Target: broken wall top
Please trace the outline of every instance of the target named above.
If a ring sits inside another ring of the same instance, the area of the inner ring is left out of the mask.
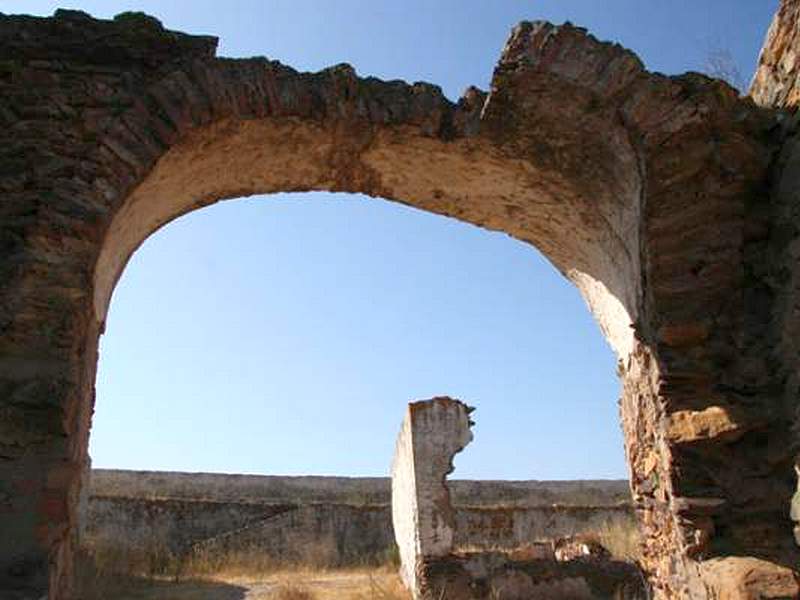
[[[800,102],[800,3],[795,0],[782,0],[780,6],[773,19],[760,55],[757,69],[750,88],[750,95],[759,105],[770,107],[796,108]]]

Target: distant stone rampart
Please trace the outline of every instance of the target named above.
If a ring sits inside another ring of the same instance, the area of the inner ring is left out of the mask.
[[[182,558],[199,552],[222,557],[246,552],[252,560],[264,562],[306,562],[335,566],[383,562],[395,553],[390,504],[391,484],[389,478],[292,477],[129,471],[96,469],[92,473],[85,523],[85,537],[90,543],[111,544],[137,560],[147,561],[153,552],[166,552]],[[527,542],[602,530],[628,530],[635,527],[626,481],[459,481],[451,482],[458,530],[455,545],[465,548],[488,545],[498,548],[513,548]]]
[[[256,475],[92,469],[90,495],[111,497],[160,498],[247,502],[343,503],[348,504],[391,504],[391,480],[387,477],[272,476]],[[627,480],[523,481],[497,480],[455,480],[448,481],[454,506],[547,506],[556,505],[605,507],[631,504]]]

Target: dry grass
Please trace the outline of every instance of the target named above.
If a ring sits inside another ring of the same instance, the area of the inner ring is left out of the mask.
[[[307,588],[292,584],[280,586],[276,591],[269,595],[276,600],[316,600],[315,595]]]
[[[306,564],[280,562],[268,558],[262,553],[233,552],[221,555],[201,554],[180,558],[167,551],[165,543],[153,542],[152,548],[138,548],[133,552],[110,540],[94,539],[82,549],[77,567],[77,597],[83,600],[242,600],[373,600],[409,600],[397,574],[397,567],[392,555],[380,567],[334,568],[319,565],[313,547],[309,548]]]
[[[325,573],[284,573],[280,581],[274,588],[258,592],[248,598],[254,600],[410,600],[410,596],[403,586],[396,573],[389,573],[384,570],[370,571],[336,571]]]
[[[220,575],[231,578],[246,577],[250,575],[300,570],[315,571],[380,568],[386,566],[399,567],[399,554],[396,548],[383,553],[344,560],[337,552],[337,546],[333,541],[319,540],[315,543],[298,544],[292,555],[276,557],[257,545],[249,548],[226,549],[214,548],[199,549],[186,555],[179,561],[180,577],[201,577],[209,575]]]
[[[176,583],[162,580],[142,580],[122,579],[113,582],[92,595],[79,594],[81,600],[207,600],[299,600],[410,600],[397,575],[383,571],[372,572],[360,571],[334,571],[325,573],[302,572],[292,573],[286,572],[258,579],[230,581],[216,578],[212,580],[188,580]]]
[[[640,533],[638,527],[634,521],[624,523],[617,521],[608,521],[594,535],[597,539],[599,543],[609,550],[613,557],[619,560],[623,560],[633,562],[638,562],[641,558],[642,543]]]
[[[228,548],[214,547],[199,548],[193,551],[176,552],[170,549],[167,541],[156,536],[143,540],[130,541],[121,530],[118,535],[86,536],[82,548],[82,579],[102,581],[128,578],[170,580],[177,582],[188,579],[237,579],[262,577],[267,574],[307,572],[312,573],[360,569],[370,571],[386,567],[395,572],[399,566],[399,553],[395,547],[373,555],[344,559],[336,554],[336,544],[329,540],[319,540],[315,543],[298,544],[296,550],[289,555],[275,556],[256,544],[251,547]]]
[[[396,550],[383,556],[367,557],[360,566],[344,566],[330,553],[331,543],[307,544],[302,547],[302,554],[276,559],[257,548],[226,551],[216,548],[180,556],[170,552],[166,541],[155,539],[135,547],[121,537],[109,537],[105,539],[91,538],[82,550],[78,568],[78,597],[82,600],[295,600],[408,600],[408,595],[397,576],[398,556]],[[595,539],[612,553],[615,559],[637,562],[640,557],[640,538],[636,523],[610,520],[596,531],[583,534]]]

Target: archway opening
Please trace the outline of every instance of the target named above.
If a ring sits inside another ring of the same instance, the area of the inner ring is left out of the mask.
[[[625,476],[624,460],[610,448],[622,447],[614,403],[619,394],[613,355],[576,290],[536,250],[505,235],[395,204],[351,195],[319,193],[278,195],[221,203],[184,216],[158,231],[135,253],[117,287],[101,345],[92,449],[99,466],[140,467],[146,464],[159,469],[297,473],[308,472],[316,463],[320,474],[379,475],[387,469],[399,414],[396,403],[446,393],[486,403],[497,412],[506,398],[516,412],[501,412],[504,426],[481,417],[480,428],[490,430],[500,453],[459,465],[472,478],[609,478]],[[574,424],[572,434],[583,440],[594,434],[602,450],[589,457],[570,446],[551,462],[543,457],[567,432],[551,431],[551,425]],[[353,449],[350,465],[332,462],[345,440],[337,431],[347,424],[380,442],[383,457],[373,456],[376,448]],[[278,456],[277,449],[304,433],[300,426],[330,431],[320,453]],[[237,463],[225,460],[232,430],[246,438]],[[179,440],[161,437],[161,431],[190,423]],[[519,440],[507,446],[501,429],[505,427]],[[521,440],[525,457],[510,454]],[[139,439],[145,455],[129,451]],[[252,419],[257,410],[281,411]],[[315,418],[314,411],[329,409],[324,418]],[[389,423],[373,433],[369,424]],[[197,435],[206,435],[204,444],[195,444]],[[213,428],[227,430],[218,439]]]
[[[463,398],[478,407],[476,444],[457,461],[456,480],[495,480],[461,484],[463,505],[473,529],[485,519],[480,506],[500,505],[510,486],[496,480],[563,480],[554,484],[510,484],[522,491],[508,509],[539,510],[555,503],[594,509],[592,527],[619,526],[617,504],[628,490],[616,401],[619,394],[613,355],[575,288],[532,248],[507,236],[393,203],[350,195],[318,193],[269,196],[221,203],[179,218],[151,236],[134,254],[116,288],[101,346],[91,450],[96,471],[89,511],[88,539],[121,539],[108,525],[125,521],[163,553],[166,538],[181,539],[193,550],[213,548],[220,538],[240,550],[229,532],[260,527],[260,538],[271,537],[266,528],[288,527],[289,516],[259,512],[225,520],[201,502],[284,504],[328,504],[318,519],[351,520],[353,528],[373,527],[376,549],[341,550],[342,543],[355,537],[347,528],[331,533],[331,548],[315,546],[309,560],[377,563],[393,554],[385,547],[388,512],[380,519],[336,512],[360,505],[387,506],[386,477],[405,402],[446,393]],[[325,475],[329,480],[274,479],[201,475],[197,472],[291,476]],[[171,572],[196,568],[185,560],[160,563],[144,558],[148,568]],[[587,533],[582,524],[557,513],[558,533]],[[294,520],[294,532],[281,543],[301,546],[303,521]],[[159,519],[146,518],[140,503],[144,497],[159,508]],[[172,545],[162,559],[185,550]],[[203,519],[217,519],[217,527],[202,526]],[[604,529],[602,535],[629,533]]]
[[[381,196],[508,233],[533,244],[578,285],[619,356],[625,383],[622,411],[634,484],[649,545],[645,569],[665,593],[680,594],[688,587],[719,590],[718,576],[745,555],[794,567],[797,553],[785,512],[793,486],[791,446],[793,417],[780,410],[765,423],[752,400],[773,404],[768,394],[752,396],[727,378],[737,371],[746,379],[767,353],[745,341],[761,335],[762,327],[743,327],[740,314],[769,318],[760,294],[750,298],[750,260],[762,256],[739,243],[751,235],[738,221],[756,214],[770,184],[769,158],[778,149],[772,111],[759,111],[723,85],[693,74],[674,78],[646,73],[634,55],[571,26],[521,23],[505,47],[489,95],[470,88],[457,103],[447,101],[435,86],[361,78],[343,64],[317,73],[299,73],[270,60],[216,60],[214,39],[167,32],[155,18],[129,12],[104,23],[77,11],[59,11],[51,21],[10,17],[11,54],[23,59],[2,77],[4,87],[50,129],[53,114],[67,115],[52,138],[25,124],[31,156],[22,178],[9,173],[11,219],[4,295],[9,301],[2,325],[9,404],[3,470],[3,525],[11,533],[3,549],[3,584],[32,597],[69,595],[80,469],[85,463],[98,342],[112,288],[131,252],[159,226],[199,206],[242,195],[294,190],[340,190]],[[775,65],[765,61],[754,90],[764,103]],[[740,483],[751,479],[771,490],[761,498],[742,498]],[[11,110],[6,135],[18,142],[20,115]],[[79,71],[68,76],[51,72],[55,56]],[[758,389],[773,390],[773,374],[765,369]],[[781,10],[771,35],[792,21]],[[776,576],[796,590],[792,573],[784,570]],[[755,579],[769,581],[774,565],[767,564]],[[475,36],[457,35],[475,49]],[[47,60],[28,61],[32,49]],[[64,140],[81,142],[66,150]]]

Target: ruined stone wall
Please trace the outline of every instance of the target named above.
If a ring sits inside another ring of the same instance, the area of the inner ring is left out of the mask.
[[[103,469],[92,469],[90,482],[91,496],[134,498],[154,498],[240,502],[249,503],[327,503],[388,504],[390,500],[390,480],[385,477],[282,476],[249,475],[208,473],[192,473]]]
[[[782,149],[775,161],[771,180],[773,202],[771,209],[776,234],[770,248],[774,258],[771,276],[777,284],[773,286],[777,307],[774,327],[778,341],[776,352],[784,358],[779,373],[782,380],[785,406],[796,415],[796,430],[800,430],[800,300],[800,193],[800,116],[797,111],[800,98],[800,3],[782,2],[769,30],[759,60],[759,65],[751,86],[750,94],[757,103],[766,107],[778,107],[783,109],[781,126],[785,139]],[[795,524],[795,540],[800,545],[800,490],[792,498],[791,517]],[[795,464],[795,469],[800,475],[800,464]]]
[[[329,567],[380,565],[390,560],[394,548],[389,507],[385,505],[352,504],[283,504],[111,497],[91,497],[84,543],[89,550],[131,557],[128,569],[166,558],[178,565],[196,559],[206,564],[228,564],[245,568],[254,565]]]
[[[247,552],[255,561],[260,556],[276,563],[282,561],[302,563],[318,560],[327,565],[356,565],[384,561],[393,555],[395,544],[390,505],[318,503],[305,505],[265,504],[94,496],[90,501],[87,514],[85,538],[87,544],[111,544],[122,552],[144,555],[154,548],[162,548],[179,556],[190,550],[208,551],[212,557],[232,552]],[[637,528],[632,507],[589,506],[585,507],[543,506],[523,508],[487,508],[454,506],[456,528],[454,547],[463,549],[486,548],[511,549],[556,538],[586,535],[590,537],[610,529],[631,533]]]
[[[90,546],[111,546],[124,554],[143,557],[160,552],[167,552],[177,555],[183,554],[197,541],[205,540],[226,532],[238,530],[248,525],[274,517],[284,511],[294,509],[294,505],[275,505],[197,500],[131,498],[91,496],[86,509],[83,540]]]
[[[417,599],[419,589],[426,584],[424,578],[420,580],[423,566],[427,560],[449,556],[454,547],[455,518],[445,477],[453,471],[453,457],[472,440],[470,413],[472,409],[461,402],[447,397],[442,397],[424,401],[409,403],[397,440],[391,469],[392,479],[392,520],[401,562],[401,577]]]
[[[90,494],[96,496],[144,498],[205,499],[220,501],[312,503],[389,504],[391,500],[391,477],[278,476],[144,471],[105,469],[92,469],[90,481]],[[630,489],[627,480],[556,480],[552,481],[532,480],[461,480],[456,478],[448,482],[454,506],[492,507],[496,506],[515,507],[560,505],[605,507],[630,504]]]
[[[11,598],[68,598],[92,410],[98,346],[113,288],[131,254],[154,230],[181,215],[222,199],[284,191],[329,190],[374,195],[506,233],[538,248],[580,291],[618,357],[623,389],[621,408],[634,501],[646,541],[644,565],[659,598],[717,599],[733,566],[757,559],[757,579],[797,590],[793,572],[800,560],[788,508],[797,483],[797,283],[796,138],[792,115],[797,96],[798,0],[783,0],[765,47],[750,99],[718,81],[693,73],[672,77],[648,72],[634,54],[574,26],[524,21],[513,30],[495,69],[489,93],[471,89],[453,104],[434,86],[360,78],[345,64],[308,75],[264,58],[233,60],[215,57],[216,39],[170,32],[147,15],[126,13],[106,22],[77,11],[59,11],[50,19],[0,15],[0,532],[0,590]]]
[[[567,506],[563,505],[517,508],[498,505],[491,507],[461,507],[454,503],[454,530],[453,549],[458,550],[489,548],[512,550],[526,545],[575,536],[585,536],[603,541],[606,536],[618,534],[638,539],[638,528],[631,505],[604,506]]]
[[[141,564],[163,551],[180,558],[203,552],[213,560],[246,555],[250,561],[267,563],[322,564],[326,566],[358,565],[384,562],[393,555],[395,546],[389,502],[389,478],[288,477],[95,470],[84,524],[86,545],[107,547],[131,557],[133,564]],[[455,504],[456,547],[471,548],[477,547],[516,548],[535,541],[596,532],[616,527],[629,532],[636,527],[630,505],[618,503],[618,493],[627,489],[627,482],[502,482],[462,481],[460,486],[472,493],[461,495],[476,504]],[[596,499],[596,506],[580,505],[587,497]],[[587,490],[597,490],[597,495],[587,494]]]
[[[400,560],[400,576],[407,588],[415,589],[417,575],[415,567],[417,557],[421,551],[418,533],[418,498],[415,477],[414,447],[410,419],[404,418],[396,443],[391,469],[392,479],[392,502],[391,507],[392,525]]]
[[[582,519],[584,531],[596,515],[579,507],[552,507],[546,512],[528,508],[483,508],[457,512],[451,501],[447,476],[453,471],[453,459],[472,439],[470,414],[472,409],[460,401],[445,397],[409,403],[398,437],[392,469],[392,516],[400,555],[402,580],[415,600],[481,600],[499,597],[513,600],[569,598],[576,600],[646,600],[649,591],[633,557],[615,557],[599,542],[602,529],[617,526],[624,521],[625,514],[618,510],[613,518],[597,519],[589,537],[571,537],[577,532],[565,530],[565,522]]]

